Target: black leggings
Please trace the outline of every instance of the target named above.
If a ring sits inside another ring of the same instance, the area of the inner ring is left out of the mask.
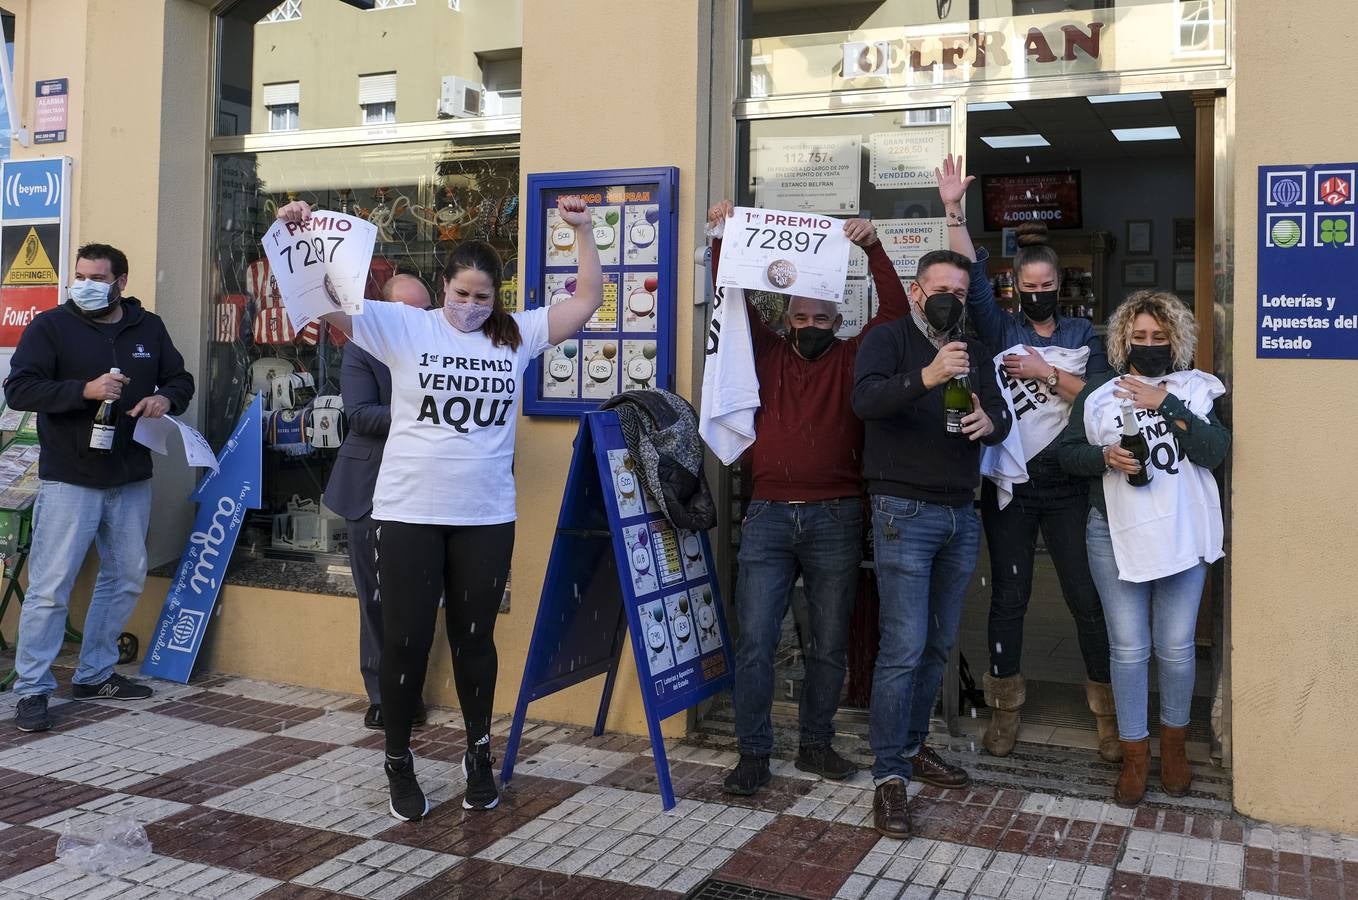
[[[451,526],[381,522],[378,531],[379,592],[384,630],[380,681],[387,754],[402,757],[408,750],[413,717],[422,694],[440,597],[444,597],[447,636],[452,653],[453,674],[470,746],[489,734],[498,662],[492,634],[510,566],[515,533],[514,522],[481,526]]]

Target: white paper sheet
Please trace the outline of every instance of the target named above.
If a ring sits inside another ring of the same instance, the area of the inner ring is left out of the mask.
[[[169,437],[177,432],[180,436],[184,446],[187,460],[191,466],[209,468],[216,472],[219,466],[217,459],[206,439],[194,428],[170,416],[164,416],[159,418],[138,417],[134,430],[134,440],[161,455],[167,455]]]

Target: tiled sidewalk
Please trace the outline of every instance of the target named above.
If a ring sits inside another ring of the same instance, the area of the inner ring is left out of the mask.
[[[471,815],[460,808],[462,736],[453,711],[437,710],[416,740],[417,770],[435,808],[421,824],[399,824],[387,815],[381,736],[361,727],[363,704],[352,697],[212,675],[189,686],[156,685],[159,694],[147,704],[62,703],[53,707],[56,728],[44,735],[23,735],[12,728],[13,695],[0,695],[0,898],[295,898],[578,897],[593,900],[684,896],[710,877],[786,895],[816,898],[1012,898],[1016,900],[1093,900],[1097,898],[1358,898],[1358,837],[1260,825],[1216,814],[1148,807],[1129,812],[1105,803],[984,783],[960,792],[912,787],[916,837],[904,842],[881,838],[871,828],[871,782],[862,774],[842,785],[819,782],[781,761],[769,788],[754,798],[728,798],[719,787],[734,754],[681,743],[671,750],[672,774],[681,801],[671,813],[662,812],[647,741],[543,724],[528,729],[516,773],[496,811]],[[155,853],[147,865],[108,876],[85,875],[54,861],[57,837],[65,825],[85,826],[114,813],[143,823]],[[495,753],[501,756],[507,723],[496,722]]]

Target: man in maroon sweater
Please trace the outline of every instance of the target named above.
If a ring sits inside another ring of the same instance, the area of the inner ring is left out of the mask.
[[[735,601],[739,628],[733,696],[740,762],[725,780],[725,791],[749,796],[769,781],[772,738],[773,661],[795,576],[802,571],[808,603],[809,633],[804,636],[805,677],[800,707],[800,743],[796,767],[832,780],[850,777],[856,768],[832,749],[833,723],[846,670],[846,643],[861,556],[863,510],[862,455],[864,426],[850,408],[856,358],[862,340],[876,327],[909,314],[908,297],[870,221],[855,218],[844,223],[845,235],[866,252],[880,307],[858,336],[842,340],[834,336],[843,323],[836,304],[792,296],[784,316],[785,336],[769,328],[751,305],[749,315],[761,406],[755,418],[756,437],[752,448],[753,496],[742,525]],[[719,264],[721,231],[734,206],[725,200],[709,210],[709,233],[713,235],[713,273]]]

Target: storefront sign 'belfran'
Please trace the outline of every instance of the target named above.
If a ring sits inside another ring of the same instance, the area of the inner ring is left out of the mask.
[[[1010,69],[1015,55],[1021,57],[1027,65],[1074,62],[1082,58],[1099,60],[1102,36],[1107,23],[1093,21],[1083,26],[1067,24],[1051,30],[1051,34],[1038,27],[1029,28],[1024,35],[1012,35],[1003,31],[979,31],[965,34],[908,38],[898,40],[844,45],[846,78],[854,73],[881,74],[899,72],[907,68],[917,71],[1000,68]]]

